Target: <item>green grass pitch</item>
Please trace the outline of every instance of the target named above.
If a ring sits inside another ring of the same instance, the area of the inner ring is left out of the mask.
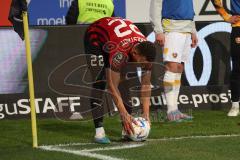
[[[107,159],[118,160],[122,159],[133,160],[143,160],[147,159],[156,160],[175,160],[173,159],[184,160],[236,160],[240,159],[240,117],[230,118],[226,116],[226,111],[213,111],[206,110],[202,111],[193,111],[194,120],[191,122],[173,123],[165,122],[153,122],[149,139],[151,140],[141,143],[120,142],[121,134],[121,127],[118,116],[105,118],[105,129],[107,134],[113,142],[111,145],[98,145],[93,143],[94,130],[92,121],[84,122],[66,122],[58,120],[38,120],[38,138],[40,146],[47,145],[52,145],[76,143],[74,145],[58,146],[61,151],[50,151],[39,149],[32,149],[31,126],[30,120],[4,120],[0,121],[0,160],[82,160]],[[236,135],[227,137],[228,136],[211,137],[211,135]],[[171,137],[186,137],[188,138],[171,139]],[[74,153],[63,152],[62,150],[66,150]],[[138,147],[130,148],[135,145]],[[123,148],[126,146],[129,148]]]

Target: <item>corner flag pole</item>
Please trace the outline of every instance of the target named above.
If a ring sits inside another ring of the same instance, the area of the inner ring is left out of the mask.
[[[37,132],[36,115],[35,103],[34,88],[33,76],[32,65],[31,50],[30,43],[29,30],[28,19],[28,15],[26,11],[23,12],[23,16],[24,34],[25,39],[26,53],[27,60],[28,72],[29,90],[30,97],[31,115],[32,132],[33,144],[33,148],[37,148],[38,146]]]

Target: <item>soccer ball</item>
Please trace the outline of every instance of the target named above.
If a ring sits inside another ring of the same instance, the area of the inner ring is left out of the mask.
[[[141,117],[137,117],[133,119],[137,122],[137,126],[135,123],[132,123],[132,125],[134,129],[134,132],[136,133],[129,135],[127,135],[129,139],[130,138],[132,140],[137,142],[146,140],[148,136],[150,131],[150,127],[149,122],[145,119]]]

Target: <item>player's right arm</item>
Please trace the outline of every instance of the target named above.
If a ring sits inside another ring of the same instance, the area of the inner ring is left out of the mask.
[[[129,134],[135,133],[134,132],[134,130],[132,126],[133,118],[127,111],[124,105],[120,92],[118,88],[120,80],[120,73],[118,72],[116,72],[110,69],[107,69],[107,76],[108,88],[117,107],[121,117],[123,124],[124,130]]]
[[[165,41],[165,36],[163,32],[162,21],[161,13],[162,7],[162,0],[151,0],[150,9],[150,21],[153,27],[153,29],[155,33],[156,38],[156,42],[160,44],[162,46],[164,45]]]
[[[217,11],[225,21],[230,23],[233,24],[237,23],[239,21],[239,17],[237,16],[232,16],[229,14],[227,12],[223,6],[221,0],[211,0],[213,4]]]

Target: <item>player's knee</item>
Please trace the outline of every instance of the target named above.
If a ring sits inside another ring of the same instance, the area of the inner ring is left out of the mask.
[[[178,64],[177,68],[179,69],[177,69],[178,71],[176,72],[181,73],[182,73],[184,69],[184,65],[182,64]]]
[[[171,72],[178,73],[178,64],[175,62],[169,62],[165,64],[166,70],[170,71]]]

